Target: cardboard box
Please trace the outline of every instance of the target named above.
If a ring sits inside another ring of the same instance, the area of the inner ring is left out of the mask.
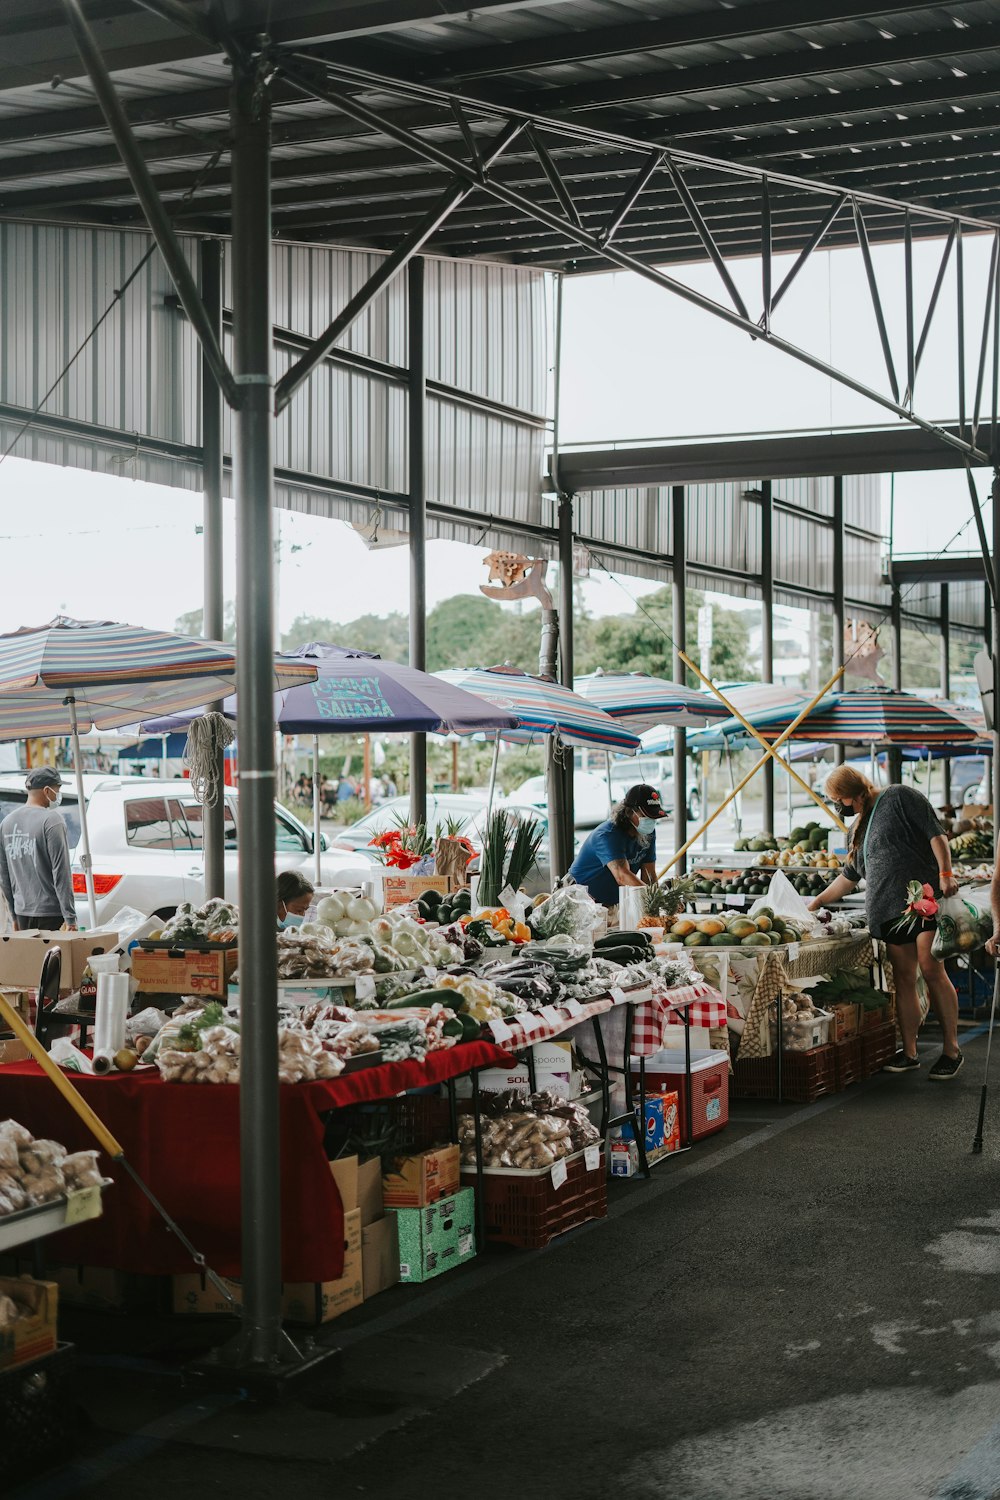
[[[10,1368],[38,1358],[55,1350],[57,1341],[58,1288],[54,1282],[36,1281],[29,1277],[15,1278],[0,1278],[0,1295],[10,1296],[26,1311],[10,1327],[0,1331],[0,1369]]]
[[[132,976],[137,982],[139,991],[146,994],[189,994],[220,998],[227,996],[227,980],[238,967],[238,952],[234,949],[197,950],[192,949],[156,950],[134,949],[132,956]]]
[[[476,1255],[474,1189],[465,1188],[433,1205],[417,1208],[389,1208],[387,1215],[395,1218],[398,1226],[400,1265],[400,1281],[404,1283],[423,1282],[454,1268]]]
[[[391,1213],[362,1227],[362,1256],[364,1296],[366,1301],[400,1281],[400,1261],[397,1217]]]
[[[160,1305],[164,1281],[164,1277],[124,1272],[113,1268],[70,1265],[49,1268],[58,1286],[60,1302],[64,1305],[103,1311],[124,1311],[135,1313],[157,1309]]]
[[[839,1042],[848,1040],[858,1034],[859,1026],[859,1020],[858,1007],[852,1003],[840,1003],[831,1007],[832,1019],[829,1038],[831,1042]]]
[[[313,1325],[331,1321],[364,1301],[361,1243],[361,1212],[356,1209],[344,1215],[345,1244],[344,1271],[340,1278],[324,1283],[286,1283],[282,1289],[282,1316],[291,1322]],[[232,1315],[233,1310],[227,1300],[208,1279],[199,1274],[173,1276],[173,1312],[186,1316],[207,1316]],[[222,1278],[238,1305],[242,1305],[242,1286],[239,1281]]]
[[[460,1153],[457,1145],[448,1145],[409,1155],[395,1157],[390,1172],[383,1171],[382,1182],[384,1207],[421,1207],[429,1205],[457,1191],[460,1184]]]
[[[377,1157],[359,1164],[358,1173],[357,1205],[361,1212],[361,1222],[363,1228],[382,1220],[384,1212],[384,1204],[381,1160]]]
[[[109,951],[118,944],[118,932],[113,930],[97,929],[83,933],[29,930],[0,936],[0,987],[37,989],[45,956],[52,946],[58,947],[62,953],[61,988],[68,991],[79,986],[86,960],[92,953]]]
[[[448,877],[403,875],[384,873],[383,878],[383,910],[387,911],[397,906],[404,905],[413,900],[425,891],[434,890],[445,896],[449,891]]]
[[[0,1065],[22,1062],[30,1060],[31,1055],[25,1044],[14,1038],[0,1040]]]
[[[549,1090],[567,1099],[575,1097],[580,1091],[580,1073],[574,1069],[572,1043],[566,1040],[549,1040],[532,1046],[537,1090]],[[527,1097],[531,1091],[527,1063],[519,1063],[509,1069],[495,1068],[481,1070],[479,1074],[479,1088],[485,1092],[501,1092],[513,1090]],[[471,1077],[456,1079],[456,1097],[467,1098],[472,1094]]]

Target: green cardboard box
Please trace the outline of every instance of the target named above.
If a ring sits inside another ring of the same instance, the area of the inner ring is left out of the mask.
[[[398,1224],[401,1283],[423,1282],[454,1268],[476,1255],[474,1190],[466,1187],[453,1195],[421,1208],[386,1208],[386,1214],[395,1214]]]

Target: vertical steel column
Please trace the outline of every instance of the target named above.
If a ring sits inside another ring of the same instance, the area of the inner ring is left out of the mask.
[[[223,397],[211,361],[202,351],[202,451],[204,495],[203,504],[203,633],[207,638],[222,641],[224,632],[223,494]],[[225,800],[221,796],[215,806],[206,806],[203,811],[203,847],[206,899],[225,895]],[[223,306],[220,241],[204,239],[199,246],[201,294],[207,316],[221,347]],[[223,784],[224,752],[220,751],[216,769],[219,786]],[[221,711],[221,701],[208,706],[215,711]]]
[[[996,811],[1000,806],[1000,712],[997,707],[1000,703],[1000,601],[991,600],[993,675],[994,736],[993,741],[992,774],[994,819],[996,827]],[[992,486],[993,562],[994,578],[1000,578],[997,568],[1000,561],[1000,471],[995,471]]]
[[[894,584],[892,588],[891,603],[891,620],[893,639],[893,688],[897,691],[902,690],[902,630],[901,597],[899,587]],[[891,746],[887,752],[888,778],[891,783],[898,784],[902,779],[902,754],[900,749]]]
[[[761,672],[763,682],[771,682],[773,675],[774,592],[773,538],[773,505],[772,482],[764,480],[761,487],[761,575],[762,597]],[[775,817],[775,797],[774,762],[769,759],[763,771],[764,785],[763,825],[765,833],[774,833]]]
[[[843,476],[833,476],[833,620],[832,671],[844,665],[845,653],[844,649],[846,622],[845,591],[845,537]],[[843,764],[845,759],[844,745],[837,745],[834,751],[834,760],[837,765]]]
[[[560,495],[558,506],[559,594],[559,681],[572,691],[574,676],[574,642],[573,619],[574,596],[573,561],[573,498],[567,495]],[[572,751],[567,749],[564,771],[563,816],[563,869],[567,870],[573,861],[575,817],[574,794],[574,764]]]
[[[233,454],[236,505],[237,557],[239,808],[241,848],[257,856],[240,860],[239,899],[241,926],[241,1081],[240,1098],[243,1300],[242,1359],[254,1367],[274,1365],[281,1345],[281,1214],[277,1032],[277,972],[274,865],[273,584],[273,406],[269,92],[258,77],[238,77],[231,94],[234,372],[242,400],[235,412]]]
[[[946,581],[940,585],[940,627],[941,635],[940,658],[940,690],[943,698],[949,701],[951,694],[950,650],[950,587]],[[943,790],[942,801],[946,805],[951,803],[951,759],[943,759]]]
[[[425,261],[416,257],[409,262],[407,271],[408,355],[409,359],[408,410],[408,472],[410,583],[409,614],[409,664],[420,670],[426,669],[426,536],[425,447],[426,372],[425,368],[424,311]],[[426,733],[412,733],[410,759],[410,822],[418,825],[426,821],[427,785]]]
[[[686,493],[684,485],[674,485],[672,489],[673,620],[674,658],[674,681],[684,684],[687,670],[678,653],[687,650],[686,621],[686,597],[687,579],[686,556]],[[687,759],[686,730],[674,728],[674,805],[675,851],[686,843],[688,835],[687,804]],[[684,874],[688,868],[686,854],[675,867],[677,874]]]

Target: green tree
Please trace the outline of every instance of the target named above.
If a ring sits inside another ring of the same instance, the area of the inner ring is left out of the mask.
[[[577,671],[584,672],[602,667],[607,671],[639,671],[666,678],[673,677],[673,604],[671,587],[667,586],[645,597],[634,614],[608,616],[589,622],[585,647],[575,652]],[[748,658],[750,628],[744,612],[727,609],[713,602],[713,643],[711,653],[712,677],[721,681],[743,679],[753,674]],[[697,657],[697,615],[705,597],[700,591],[688,591],[686,601],[686,627],[692,660]],[[689,671],[688,679],[690,686],[700,686],[698,679]]]
[[[202,635],[204,612],[201,607],[183,614],[175,620],[174,628],[180,634],[197,637]],[[224,606],[224,627],[222,639],[227,643],[234,643],[236,639],[236,609],[234,600],[226,600]]]
[[[408,658],[409,625],[407,615],[398,611],[386,615],[366,614],[343,624],[312,616],[299,616],[282,636],[282,650],[292,651],[312,642],[328,642],[376,652],[388,660],[405,663]]]

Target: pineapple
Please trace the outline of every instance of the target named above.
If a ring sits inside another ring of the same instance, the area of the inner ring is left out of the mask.
[[[644,912],[637,924],[639,928],[650,927],[669,927],[671,919],[679,912],[685,909],[686,898],[693,893],[694,884],[693,877],[675,879],[664,883],[656,883],[646,888],[644,895]]]

